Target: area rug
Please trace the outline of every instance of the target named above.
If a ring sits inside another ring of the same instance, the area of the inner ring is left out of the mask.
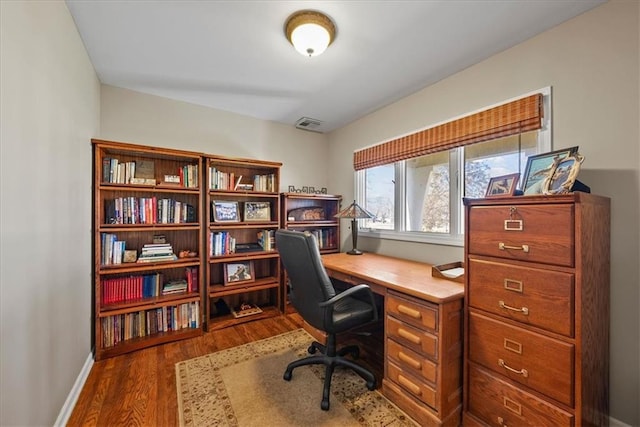
[[[333,376],[329,411],[320,410],[324,369],[323,365],[296,367],[291,381],[285,381],[282,376],[288,363],[307,354],[307,348],[313,339],[303,328],[269,338],[185,361],[176,364],[176,376],[179,418],[181,426],[236,426],[240,427],[261,426],[416,426],[410,418],[377,391],[368,391],[364,380],[348,369],[336,368]]]

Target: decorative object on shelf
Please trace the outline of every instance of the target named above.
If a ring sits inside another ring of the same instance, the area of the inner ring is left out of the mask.
[[[164,175],[164,178],[163,183],[168,184],[180,184],[181,180],[179,175]]]
[[[374,217],[374,215],[364,209],[357,204],[355,199],[352,204],[335,215],[335,218],[348,218],[352,220],[352,242],[353,246],[352,250],[347,252],[347,254],[354,255],[360,255],[363,253],[357,249],[358,219],[369,219]]]
[[[521,189],[524,193],[524,195],[539,194],[543,193],[543,185],[556,160],[564,158],[578,151],[578,146],[568,148],[540,154],[528,157],[525,171],[521,183]]]
[[[135,250],[125,250],[123,255],[123,259],[122,262],[125,263],[135,263],[137,260],[137,251]]]
[[[301,188],[297,188],[293,185],[289,185],[288,188],[288,192],[293,193],[319,194],[327,194],[327,188],[325,187],[320,188],[322,189],[316,190],[315,187],[309,186],[304,186]]]
[[[193,258],[197,257],[197,252],[193,251],[185,250],[179,251],[178,258],[182,259],[187,258]]]
[[[488,184],[486,193],[485,197],[513,196],[515,193],[517,185],[520,175],[520,173],[513,173],[515,174],[510,174],[491,178]]]
[[[237,201],[213,201],[212,204],[213,213],[212,217],[215,222],[240,222],[239,205]]]
[[[324,14],[320,12],[312,10],[303,10],[294,13],[288,17],[285,26],[285,33],[287,38],[297,51],[303,55],[311,57],[321,55],[333,41],[335,39],[336,29],[334,24],[330,18]]]
[[[236,318],[244,317],[253,315],[258,314],[264,312],[256,305],[254,305],[243,302],[239,306],[235,308],[231,308],[231,314]]]
[[[543,194],[560,194],[572,192],[581,165],[585,157],[576,152],[564,158],[557,158],[545,180],[543,186]]]
[[[253,221],[261,221],[259,222],[271,221],[271,204],[268,202],[244,202],[244,221],[250,222]]]
[[[249,283],[255,281],[254,265],[252,260],[247,261],[239,261],[227,263],[224,266],[224,285],[243,283]]]
[[[322,220],[326,220],[326,214],[324,208],[320,206],[321,207],[308,207],[298,208],[290,210],[287,214],[287,221],[303,221]]]

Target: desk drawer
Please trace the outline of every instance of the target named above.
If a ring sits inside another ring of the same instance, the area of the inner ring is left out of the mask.
[[[468,295],[470,306],[477,308],[527,324],[568,336],[573,336],[574,320],[574,274],[527,267],[521,267],[496,262],[492,262],[470,259],[468,269],[470,283]]]
[[[574,209],[572,205],[558,204],[547,204],[543,205],[483,206],[475,206],[470,209],[468,231],[473,238],[469,239],[469,253],[483,255],[573,267],[574,263]]]
[[[570,344],[516,327],[502,323],[475,313],[471,311],[469,321],[469,359],[513,380],[531,388],[569,406],[573,405],[573,376],[574,346]]]
[[[471,364],[469,368],[469,411],[492,426],[527,426],[536,427],[547,426],[551,427],[572,426],[574,421],[572,415],[545,401],[519,389],[496,377],[489,372]]]
[[[391,339],[387,339],[387,357],[402,369],[416,376],[432,383],[435,383],[437,379],[437,365],[433,362],[416,352],[404,346],[403,346]]]
[[[419,328],[433,331],[437,331],[438,315],[438,306],[389,290],[386,300],[386,311],[387,315],[391,315],[404,322]]]
[[[386,316],[386,333],[387,337],[399,343],[403,346],[432,359],[436,362],[438,357],[437,348],[438,338],[434,335],[399,321],[391,316]]]
[[[404,370],[400,367],[388,361],[387,367],[387,371],[389,379],[413,396],[433,409],[436,410],[436,403],[437,393],[434,387],[416,377],[410,372]]]

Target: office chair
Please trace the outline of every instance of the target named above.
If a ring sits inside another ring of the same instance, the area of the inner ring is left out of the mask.
[[[336,334],[340,333],[377,320],[378,314],[373,294],[369,286],[365,284],[354,286],[340,293],[336,293],[334,287],[323,266],[315,236],[307,232],[292,231],[281,229],[276,231],[276,246],[285,269],[288,275],[290,288],[289,300],[304,320],[312,326],[328,334],[326,346],[314,340],[308,349],[311,356],[291,362],[286,368],[283,378],[287,381],[291,380],[293,370],[299,366],[317,364],[325,364],[325,375],[321,410],[329,410],[329,398],[332,374],[336,366],[344,366],[353,370],[364,379],[369,390],[376,389],[376,378],[372,372],[344,357],[349,354],[356,358],[360,355],[358,346],[353,345],[336,350]],[[321,355],[313,355],[319,350]]]

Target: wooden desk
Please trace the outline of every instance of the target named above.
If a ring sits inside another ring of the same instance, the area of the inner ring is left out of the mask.
[[[383,394],[422,425],[442,426],[460,426],[462,395],[462,306],[465,288],[462,284],[431,276],[432,265],[370,253],[357,256],[338,253],[322,256],[324,266],[330,277],[352,284],[366,283],[385,300],[385,332]]]

